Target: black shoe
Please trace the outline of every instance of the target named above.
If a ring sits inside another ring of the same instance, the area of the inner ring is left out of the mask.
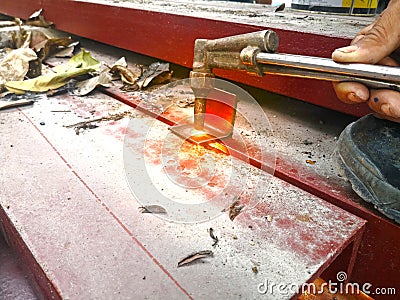
[[[345,127],[339,138],[336,153],[339,166],[339,173],[350,181],[353,189],[358,195],[366,201],[372,202],[377,209],[390,218],[400,223],[400,124],[393,122],[377,118],[372,115],[368,115]]]

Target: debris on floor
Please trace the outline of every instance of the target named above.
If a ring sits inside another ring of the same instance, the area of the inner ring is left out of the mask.
[[[42,14],[43,10],[44,9],[40,9],[31,14],[27,21],[25,23],[26,25],[42,27],[49,27],[53,25],[53,23],[46,20]]]
[[[167,212],[165,208],[159,205],[145,205],[147,206],[143,206],[139,207],[141,213],[145,213],[162,214],[167,214]]]
[[[172,76],[172,71],[169,71],[169,63],[164,63],[156,62],[152,64],[143,72],[143,73],[138,82],[138,85],[140,89],[147,87],[150,83],[155,84],[159,84],[164,83],[170,80]]]
[[[89,94],[99,86],[110,87],[117,81],[116,86],[123,91],[133,91],[145,89],[151,86],[167,83],[171,80],[173,72],[169,70],[169,63],[155,62],[147,66],[133,64],[129,65],[123,56],[110,67],[93,57],[90,52],[79,48],[79,42],[52,28],[54,24],[44,19],[41,9],[32,14],[27,20],[16,19],[9,21],[3,21],[0,25],[3,29],[9,27],[9,31],[2,31],[0,47],[0,94],[2,99],[6,90],[10,93],[21,94],[28,92],[45,93],[49,96],[63,92],[68,92],[72,95],[81,96]],[[2,103],[1,108],[6,108],[33,103],[19,99],[18,103]],[[80,127],[85,129],[94,127],[86,124]],[[60,58],[60,62],[54,62],[54,58]],[[47,62],[49,58],[53,58],[51,64]],[[70,58],[67,63],[64,58]]]
[[[109,115],[89,120],[76,123],[68,125],[64,125],[64,127],[69,128],[74,128],[75,131],[77,135],[79,135],[82,128],[83,130],[88,129],[93,129],[99,127],[98,125],[92,124],[94,123],[106,121],[117,121],[127,116],[128,116],[132,115],[130,111],[126,111],[124,112],[118,114],[110,115]]]
[[[0,110],[30,105],[37,101],[48,98],[45,94],[37,94],[27,93],[23,95],[17,95],[7,92],[0,94]]]
[[[37,59],[36,53],[32,49],[28,48],[19,48],[17,49],[13,49],[6,53],[0,63],[0,86],[4,84],[9,81],[19,81],[23,79],[29,70],[29,62]]]
[[[214,235],[214,230],[213,228],[209,228],[209,234],[211,238],[213,241],[213,242],[212,246],[215,247],[219,241],[218,237]]]
[[[213,256],[213,251],[209,250],[204,250],[202,251],[196,252],[189,255],[178,262],[178,267],[182,267],[183,266],[191,263],[197,260],[208,257]]]
[[[112,83],[112,79],[111,75],[106,71],[108,70],[103,70],[98,75],[80,82],[76,83],[75,87],[72,91],[72,94],[79,96],[83,96],[88,94],[93,91],[96,87],[101,86],[106,87],[110,87]]]
[[[316,161],[308,159],[306,161],[307,164],[313,165],[317,162]]]
[[[24,99],[19,99],[21,100],[9,101],[0,101],[0,110],[17,107],[23,106],[30,105],[34,103],[32,100]]]
[[[240,205],[240,201],[239,198],[236,197],[233,203],[230,205],[229,210],[229,217],[231,220],[232,221],[239,215],[245,206],[246,205]]]
[[[117,61],[111,68],[110,71],[113,75],[118,76],[119,76],[123,83],[124,83],[128,85],[135,86],[137,90],[138,89],[137,82],[141,76],[143,71],[143,66],[142,66],[135,64],[131,65],[128,69],[128,65],[126,61],[125,57],[123,57]]]
[[[7,81],[4,85],[9,91],[18,94],[22,94],[27,91],[38,92],[46,92],[50,90],[55,90],[67,84],[69,80],[75,77],[99,70],[100,62],[93,58],[89,52],[82,50],[81,52],[71,58],[68,63],[62,64],[52,68],[53,73],[39,76],[38,77],[20,81]]]

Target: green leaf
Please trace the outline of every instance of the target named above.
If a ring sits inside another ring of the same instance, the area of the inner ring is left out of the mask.
[[[31,79],[22,81],[10,81],[5,83],[5,87],[11,92],[19,94],[23,94],[25,91],[42,92],[59,88],[67,83],[70,79],[90,72],[97,71],[100,66],[100,62],[93,58],[89,52],[82,50],[80,53],[72,57],[68,63],[57,66],[51,69],[56,73],[52,74],[44,75]]]

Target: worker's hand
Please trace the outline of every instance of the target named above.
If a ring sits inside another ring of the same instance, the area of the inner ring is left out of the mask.
[[[400,0],[391,0],[386,10],[378,17],[376,21],[362,30],[353,40],[350,46],[337,49],[333,52],[332,57],[334,61],[341,62],[351,62],[373,64],[378,64],[392,66],[399,66],[400,58]],[[341,83],[334,83],[334,88],[339,99],[347,103],[356,103],[367,102],[371,109],[384,118],[400,123],[400,93],[392,90],[379,90],[369,89],[365,86],[359,83],[353,82],[343,82]]]

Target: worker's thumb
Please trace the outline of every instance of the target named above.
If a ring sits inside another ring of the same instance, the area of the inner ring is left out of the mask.
[[[388,56],[400,46],[400,23],[397,18],[400,14],[400,0],[394,0],[389,6],[378,18],[374,23],[363,30],[360,33],[353,41],[350,46],[337,49],[332,53],[332,59],[338,62],[350,62],[374,64],[378,63],[383,59]]]

